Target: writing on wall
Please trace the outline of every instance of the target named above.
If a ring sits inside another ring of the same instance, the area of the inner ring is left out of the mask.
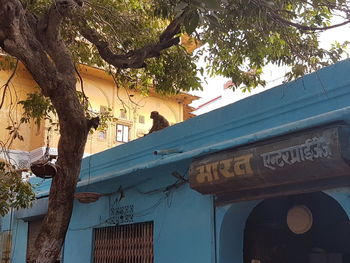
[[[228,150],[203,157],[194,161],[190,167],[189,178],[191,188],[203,193],[218,193],[271,186],[306,180],[306,181],[333,176],[334,172],[340,172],[349,169],[347,162],[342,154],[342,149],[348,148],[344,139],[345,134],[343,126],[340,125],[287,135],[243,147]]]
[[[260,154],[264,167],[274,170],[279,167],[283,167],[286,165],[291,165],[302,162],[309,161],[313,161],[317,159],[331,157],[332,154],[330,145],[331,145],[330,139],[326,137],[315,137],[311,139],[308,139],[302,144],[289,147],[275,151]]]

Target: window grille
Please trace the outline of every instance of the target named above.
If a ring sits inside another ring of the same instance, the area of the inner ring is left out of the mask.
[[[116,263],[153,263],[153,222],[147,222],[145,223],[131,224],[119,226],[100,228],[94,230],[94,263],[107,263],[111,262]]]

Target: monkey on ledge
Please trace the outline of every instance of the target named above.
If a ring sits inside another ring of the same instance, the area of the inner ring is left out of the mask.
[[[153,118],[153,125],[148,134],[152,133],[159,130],[163,129],[169,126],[169,122],[166,119],[166,118],[161,115],[156,111],[152,111],[150,117],[152,120]]]

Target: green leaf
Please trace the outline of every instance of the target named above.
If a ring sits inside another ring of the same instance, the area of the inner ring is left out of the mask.
[[[200,20],[199,14],[197,12],[193,12],[191,16],[189,16],[187,20],[185,22],[185,28],[187,33],[190,34],[194,32],[197,27],[199,23],[199,18]]]
[[[174,11],[177,15],[179,13],[182,12],[187,6],[188,8],[188,3],[184,2],[180,1],[182,2],[180,2],[175,6]]]
[[[220,8],[220,4],[218,0],[202,0],[206,7],[207,8],[213,10],[219,10]]]
[[[206,17],[212,25],[216,27],[220,27],[220,24],[218,19],[217,16],[211,15],[206,15]]]

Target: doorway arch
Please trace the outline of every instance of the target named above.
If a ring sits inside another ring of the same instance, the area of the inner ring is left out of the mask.
[[[318,262],[333,263],[345,263],[350,262],[350,226],[349,217],[339,203],[331,197],[326,194],[321,192],[305,194],[279,197],[266,200],[262,202],[253,209],[246,221],[244,232],[243,251],[243,263],[314,263]],[[304,207],[311,213],[309,227],[305,229],[305,232],[294,232],[293,227],[287,225],[287,218],[288,212],[295,207]]]

